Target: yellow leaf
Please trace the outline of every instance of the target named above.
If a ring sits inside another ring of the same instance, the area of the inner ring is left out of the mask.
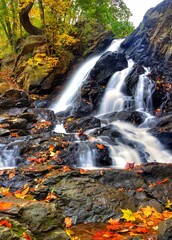
[[[149,217],[155,210],[155,209],[149,206],[144,207],[146,208],[142,208],[142,211],[146,217]]]
[[[172,204],[172,202],[168,199],[167,198],[167,202],[165,206],[167,208],[171,208]]]
[[[122,218],[128,221],[135,221],[136,220],[134,216],[133,215],[132,211],[128,209],[125,210],[123,209],[120,210],[124,213],[123,214]]]

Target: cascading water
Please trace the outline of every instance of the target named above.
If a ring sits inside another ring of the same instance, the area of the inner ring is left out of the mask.
[[[16,166],[16,162],[20,161],[19,150],[17,145],[9,144],[10,145],[0,144],[0,169],[11,168],[15,167]]]
[[[128,110],[126,102],[130,103],[132,97],[125,95],[122,91],[125,81],[126,76],[130,73],[133,65],[133,60],[128,60],[128,68],[114,74],[111,78],[108,84],[101,102],[97,118],[103,119],[108,121],[103,121],[100,131],[106,126],[105,122],[109,123],[108,127],[110,127],[112,132],[108,135],[104,136],[101,132],[98,136],[95,133],[95,128],[86,132],[87,135],[90,140],[82,141],[79,148],[78,167],[91,168],[95,166],[95,162],[96,154],[89,141],[101,143],[108,147],[112,161],[112,167],[119,168],[124,168],[127,162],[133,162],[137,164],[148,162],[172,162],[172,156],[168,152],[164,150],[159,141],[148,133],[144,127],[148,126],[145,122],[138,128],[124,121],[113,121],[113,119],[108,119],[108,113],[113,113]],[[72,100],[91,70],[94,65],[100,56],[92,58],[82,65],[71,80],[67,88],[64,92],[59,100],[53,105],[52,109],[56,112],[64,111],[72,104]],[[148,69],[145,69],[145,74],[140,75],[135,94],[134,99],[132,99],[133,109],[146,115],[145,119],[153,118],[150,113],[152,109],[151,97],[154,86],[153,82],[147,77]],[[113,42],[111,46],[106,51],[117,51],[119,48],[122,40]],[[112,136],[116,129],[120,136],[115,138]]]
[[[68,85],[66,87],[64,91],[60,97],[55,103],[54,102],[50,108],[56,113],[61,111],[65,111],[68,107],[72,105],[73,101],[73,99],[82,84],[87,77],[89,73],[102,54],[100,54],[100,55],[92,57],[80,66],[80,67],[76,72],[71,78]],[[119,49],[120,45],[123,40],[121,39],[119,40],[114,40],[111,44],[107,49],[106,51],[116,51]]]
[[[128,63],[128,67],[125,69],[121,71],[114,73],[110,79],[105,91],[105,93],[103,97],[101,106],[98,114],[102,115],[105,114],[112,112],[118,112],[124,109],[124,104],[127,100],[128,102],[128,97],[123,94],[122,89],[125,79],[125,78],[131,70],[133,66],[134,62],[131,60],[129,60]]]

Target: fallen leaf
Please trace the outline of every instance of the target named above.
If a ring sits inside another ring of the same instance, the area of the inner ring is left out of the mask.
[[[45,202],[50,202],[52,200],[56,200],[57,198],[57,196],[56,195],[52,193],[48,193],[47,198],[46,196]]]
[[[13,195],[9,192],[9,188],[7,188],[1,187],[0,189],[0,193],[6,196],[11,196]]]
[[[167,198],[167,202],[165,206],[167,208],[171,208],[172,204],[172,202],[168,199]]]
[[[8,202],[0,202],[0,211],[5,211],[10,209],[13,204],[14,203]]]
[[[66,217],[65,220],[66,228],[67,228],[71,227],[72,223],[72,219],[70,217]]]
[[[62,170],[64,172],[70,172],[71,170],[69,166],[64,166]]]
[[[81,169],[80,170],[80,174],[86,174],[88,171],[89,170]]]
[[[7,220],[5,219],[0,221],[0,226],[4,226],[10,228],[12,227],[12,224]]]
[[[136,220],[134,216],[133,215],[132,211],[128,209],[125,210],[123,209],[120,210],[124,213],[123,214],[122,218],[128,221],[135,221]]]
[[[137,188],[137,192],[143,192],[144,191],[143,188]]]
[[[32,239],[25,231],[23,234],[23,237],[27,240],[32,240]]]
[[[127,162],[124,168],[125,170],[129,170],[134,169],[135,163],[129,163]]]

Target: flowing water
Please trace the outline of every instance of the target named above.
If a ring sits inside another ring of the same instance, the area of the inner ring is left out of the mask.
[[[16,163],[20,161],[19,149],[17,145],[10,144],[8,145],[4,144],[0,144],[0,169],[12,168],[16,166]]]
[[[132,69],[134,63],[132,60],[128,60],[128,68],[115,73],[111,78],[106,88],[98,113],[97,118],[103,119],[102,123],[102,127],[110,124],[112,130],[117,128],[122,136],[121,140],[118,139],[113,142],[110,136],[101,136],[103,135],[96,136],[93,129],[86,132],[87,135],[90,136],[91,141],[84,141],[80,142],[78,162],[78,167],[89,168],[95,168],[96,153],[89,142],[98,142],[103,144],[108,147],[110,156],[112,159],[112,167],[117,168],[124,168],[127,163],[134,163],[138,164],[148,162],[172,162],[172,157],[170,153],[164,149],[157,139],[149,134],[147,131],[148,126],[151,126],[155,118],[151,115],[152,109],[152,101],[151,97],[155,86],[148,76],[149,70],[145,68],[145,74],[140,75],[134,98],[126,95],[123,92],[123,88],[125,84],[125,80]],[[71,79],[68,85],[57,102],[52,105],[52,108],[56,113],[65,110],[72,105],[74,97],[91,70],[101,55],[99,55],[88,60],[79,68]],[[130,105],[133,105],[134,110],[139,112],[145,115],[145,121],[138,127],[123,121],[113,121],[112,119],[108,119],[107,114],[117,112],[128,110]],[[118,41],[114,41],[106,51],[118,51],[122,40]],[[58,131],[59,126],[58,124],[56,131]],[[64,129],[61,125],[59,129]]]

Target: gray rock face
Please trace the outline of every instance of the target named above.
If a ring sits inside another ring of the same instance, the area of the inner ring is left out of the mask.
[[[172,66],[172,47],[171,43],[172,35],[172,28],[171,24],[172,16],[172,4],[171,0],[165,0],[156,7],[149,10],[144,17],[143,21],[135,31],[128,37],[125,40],[122,44],[122,46],[125,50],[126,53],[136,61],[146,66],[158,66],[158,68],[163,69],[172,81],[172,75],[169,71]]]

